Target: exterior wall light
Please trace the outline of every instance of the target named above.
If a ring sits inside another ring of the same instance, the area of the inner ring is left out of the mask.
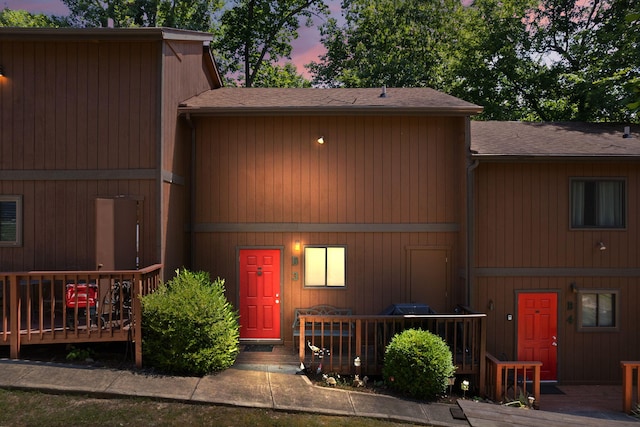
[[[603,251],[607,249],[605,244],[603,243],[605,242],[599,241],[601,242],[598,242],[597,246],[601,252],[602,251]]]
[[[300,251],[300,241],[298,240],[296,240],[294,244],[294,250],[297,251],[295,252]]]
[[[2,66],[0,64],[0,77],[4,76],[4,70]]]
[[[323,145],[325,141],[324,142],[324,137],[322,136],[318,138],[317,141],[318,144]]]

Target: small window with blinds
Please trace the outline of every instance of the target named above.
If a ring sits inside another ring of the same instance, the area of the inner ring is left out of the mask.
[[[609,331],[618,329],[619,305],[619,296],[617,290],[584,289],[578,292],[578,330],[583,331]]]
[[[22,196],[14,196],[0,195],[0,246],[22,246]]]
[[[344,288],[346,285],[346,248],[343,246],[305,246],[304,251],[304,286],[316,288]]]

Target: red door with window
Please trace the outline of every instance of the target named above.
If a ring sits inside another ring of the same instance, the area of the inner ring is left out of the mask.
[[[246,249],[240,251],[240,286],[239,290],[240,306],[240,339],[281,339],[280,314],[280,294],[281,290],[280,277],[280,249]]]
[[[518,361],[539,361],[543,363],[541,370],[541,380],[553,381],[557,379],[557,293],[519,293],[518,298]]]

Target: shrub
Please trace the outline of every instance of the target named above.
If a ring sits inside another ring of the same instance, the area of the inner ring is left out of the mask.
[[[238,315],[225,296],[224,280],[219,278],[213,283],[206,272],[191,272],[187,270],[178,270],[175,277],[171,281],[161,285],[157,291],[142,298],[143,324],[143,356],[145,361],[162,372],[191,375],[203,375],[228,368],[234,363],[239,351],[239,332]]]
[[[454,375],[455,369],[452,360],[452,355],[446,343],[439,337],[427,331],[410,329],[394,336],[386,349],[384,360],[383,373],[385,380],[390,387],[406,395],[417,398],[432,399],[445,392],[449,382],[448,379]]]

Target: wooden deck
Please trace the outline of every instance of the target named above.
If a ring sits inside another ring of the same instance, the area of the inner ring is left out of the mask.
[[[20,359],[20,348],[26,345],[130,341],[135,343],[136,366],[142,367],[141,322],[137,321],[141,312],[140,297],[154,291],[159,285],[162,265],[157,264],[139,270],[101,271],[51,271],[29,272],[0,272],[0,346],[10,346],[10,358]]]

